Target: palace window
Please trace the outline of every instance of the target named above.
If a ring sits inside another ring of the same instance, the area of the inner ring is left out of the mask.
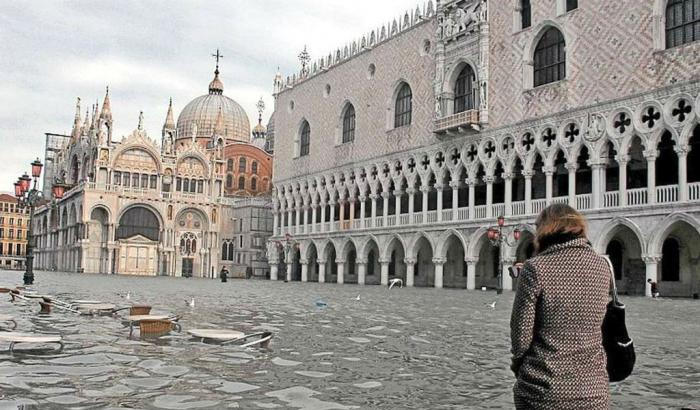
[[[558,29],[551,27],[545,33],[538,43],[534,55],[534,87],[562,80],[566,78],[566,56],[565,41],[563,35]]]
[[[403,83],[400,88],[396,98],[394,117],[394,128],[397,128],[410,125],[412,120],[412,91],[410,87],[407,83]]]
[[[239,172],[242,173],[246,172],[246,170],[247,162],[245,157],[241,157],[239,161]]]
[[[157,176],[155,175],[151,175],[150,178],[150,189],[156,189],[157,187]]]
[[[309,155],[310,149],[310,132],[311,134],[310,127],[308,121],[304,121],[301,129],[300,136],[300,145],[299,156],[305,156]]]
[[[234,163],[233,159],[228,159],[227,162],[227,172],[231,172],[233,171]]]
[[[9,218],[9,225],[12,226],[14,225],[14,218]]]
[[[462,70],[459,75],[456,82],[455,87],[454,114],[474,109],[475,105],[474,88],[473,88],[475,77],[473,70],[470,65],[467,64]]]
[[[14,231],[13,229],[9,229],[9,237],[10,239],[14,239]]]
[[[122,185],[126,187],[128,187],[130,184],[131,173],[125,172],[122,175]]]
[[[252,191],[256,191],[257,189],[257,180],[256,178],[252,178],[251,181],[251,189]]]
[[[244,190],[245,188],[245,178],[244,176],[240,176],[238,180],[238,189],[240,190]]]
[[[139,174],[134,173],[133,175],[132,173],[132,187],[137,188],[139,187]]]
[[[700,40],[700,0],[668,0],[666,8],[666,48],[670,48]]]
[[[122,176],[121,172],[115,171],[113,174],[113,184],[116,185],[121,185],[121,176]]]
[[[251,165],[251,170],[252,174],[257,174],[258,172],[258,163],[257,161],[253,161]]]
[[[566,0],[566,10],[567,12],[578,8],[578,0]]]
[[[203,180],[199,180],[197,186],[197,193],[203,193],[204,183],[204,181]]]
[[[180,192],[182,189],[182,178],[178,177],[176,179],[176,191]]]
[[[342,143],[346,143],[353,142],[355,137],[355,127],[356,123],[355,110],[353,104],[348,104],[348,105],[343,116],[343,124]]]
[[[523,29],[527,28],[531,26],[531,4],[530,0],[521,0],[521,28]]]
[[[149,176],[145,174],[141,174],[141,188],[145,189],[148,188],[149,180]]]
[[[190,180],[186,178],[185,178],[183,182],[182,189],[182,191],[187,192],[189,192],[190,188]]]
[[[233,176],[230,174],[228,174],[226,178],[226,187],[230,189],[231,188],[233,188]]]

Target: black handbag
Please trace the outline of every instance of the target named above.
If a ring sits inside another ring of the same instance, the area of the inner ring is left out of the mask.
[[[625,321],[625,305],[619,301],[615,281],[614,269],[610,260],[606,257],[611,273],[612,300],[608,303],[606,312],[602,326],[602,342],[607,358],[607,369],[610,382],[618,382],[626,379],[632,373],[636,360],[636,356],[633,342],[628,333]]]

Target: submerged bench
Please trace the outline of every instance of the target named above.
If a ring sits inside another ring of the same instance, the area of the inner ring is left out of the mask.
[[[59,344],[58,352],[62,351],[63,347],[62,336],[58,335],[34,334],[14,332],[0,332],[0,341],[9,342],[9,352],[13,354],[15,345],[22,343],[41,344]]]
[[[261,348],[267,348],[273,336],[271,332],[263,332],[247,335],[241,332],[233,330],[211,329],[191,329],[186,332],[203,342],[208,341],[223,344],[228,344],[240,342],[245,342],[249,339],[257,337],[260,339],[239,345],[241,347],[250,347],[256,345],[260,345]]]

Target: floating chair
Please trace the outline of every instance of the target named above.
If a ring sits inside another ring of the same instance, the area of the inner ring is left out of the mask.
[[[179,317],[172,315],[148,315],[138,315],[128,316],[124,321],[124,323],[129,325],[130,329],[129,337],[133,334],[134,326],[138,326],[140,328],[141,321],[168,321],[176,324],[179,329],[180,325],[176,323],[179,319]]]
[[[0,315],[0,330],[15,330],[17,326],[17,324],[15,320],[11,317],[10,316]],[[11,323],[11,327],[9,326]]]
[[[152,307],[148,305],[134,305],[129,308],[129,316],[145,315],[149,315],[151,311]]]
[[[57,352],[62,351],[63,347],[62,336],[58,335],[34,334],[11,332],[0,332],[0,341],[9,342],[9,352],[14,354],[14,347],[18,344],[22,343],[41,344],[58,344]]]
[[[159,337],[165,335],[169,333],[173,330],[181,331],[181,326],[176,322],[166,319],[146,319],[139,321],[139,329],[141,337]]]
[[[273,335],[271,332],[261,332],[248,335],[241,332],[229,330],[209,329],[193,329],[186,331],[195,338],[200,339],[201,342],[218,343],[223,345],[236,343],[239,346],[245,348],[257,345],[262,348],[268,348]],[[247,341],[254,338],[258,338],[258,339],[248,342]]]
[[[11,289],[9,288],[0,287],[0,293],[10,293]]]
[[[47,296],[43,296],[39,302],[41,308],[39,314],[51,314],[51,308],[54,307],[62,310],[69,311],[73,313],[81,313],[76,310],[71,308],[69,304],[57,300],[53,300],[52,298]]]

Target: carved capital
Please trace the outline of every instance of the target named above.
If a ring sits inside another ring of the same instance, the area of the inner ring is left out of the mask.
[[[404,263],[408,265],[413,265],[417,262],[416,258],[411,258],[407,257],[404,259]]]
[[[444,265],[446,262],[446,258],[440,258],[436,257],[432,259],[432,262],[436,265]]]

